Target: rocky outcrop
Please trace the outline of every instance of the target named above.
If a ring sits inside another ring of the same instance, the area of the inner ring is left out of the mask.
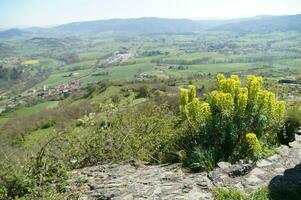
[[[245,192],[250,193],[263,186],[268,186],[279,185],[284,179],[285,172],[289,172],[290,176],[286,176],[286,184],[293,182],[301,182],[301,136],[297,136],[295,141],[286,146],[282,146],[277,149],[277,153],[269,158],[260,160],[254,164],[244,164],[242,163],[234,165],[224,162],[219,163],[217,168],[211,172],[194,173],[194,174],[184,172],[178,164],[150,166],[137,162],[129,163],[121,165],[113,164],[108,164],[85,168],[73,171],[68,192],[72,194],[79,194],[81,200],[87,199],[97,199],[101,200],[114,199],[130,200],[135,199],[201,199],[213,199],[212,190],[215,187],[233,187]]]

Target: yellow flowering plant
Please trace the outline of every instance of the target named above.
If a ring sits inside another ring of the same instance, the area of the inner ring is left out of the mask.
[[[210,107],[208,103],[201,103],[201,101],[197,98],[196,97],[196,87],[192,85],[191,84],[188,88],[190,89],[181,89],[180,92],[180,111],[183,117],[187,119],[187,120],[192,127],[194,129],[195,129],[203,123],[207,123],[205,122],[210,119],[211,113]]]
[[[202,103],[196,94],[196,87],[191,85],[186,89],[180,89],[180,108],[183,118],[187,120],[193,129],[191,130],[198,135],[195,145],[206,149],[210,148],[219,149],[220,152],[218,160],[232,160],[234,153],[237,160],[244,156],[246,157],[247,152],[238,152],[246,141],[251,145],[250,148],[256,155],[261,147],[259,141],[269,144],[275,141],[274,139],[269,142],[269,138],[277,136],[276,132],[283,124],[285,116],[285,103],[282,101],[278,101],[274,93],[263,89],[263,78],[251,75],[247,77],[246,87],[243,87],[239,78],[237,75],[233,75],[228,78],[221,74],[216,76],[217,89],[205,95],[205,101]],[[246,135],[245,133],[251,133]]]
[[[251,133],[247,133],[245,137],[245,139],[247,147],[247,157],[251,159],[255,159],[259,157],[262,153],[262,148],[260,143],[256,135],[257,134]]]

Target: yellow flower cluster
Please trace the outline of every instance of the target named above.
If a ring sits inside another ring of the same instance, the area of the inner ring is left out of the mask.
[[[241,88],[241,83],[238,76],[236,75],[232,75],[230,78],[226,79],[223,74],[219,74],[218,76],[217,74],[217,82],[218,90],[225,93],[229,93],[234,96],[238,93],[240,86]]]
[[[284,119],[286,114],[286,109],[285,102],[283,101],[277,101],[275,107],[275,114],[274,119],[276,123],[279,122],[283,122]]]
[[[188,97],[188,90],[186,89],[180,89],[180,111],[185,117],[188,111],[187,108],[189,98]]]
[[[211,103],[212,103],[216,104],[220,111],[231,111],[236,105],[236,110],[241,113],[245,111],[247,105],[248,99],[248,89],[246,88],[241,88],[241,83],[238,76],[233,74],[230,78],[226,79],[223,74],[219,74],[218,76],[217,74],[217,82],[218,92],[215,91],[210,94],[211,98]],[[237,98],[237,102],[233,101]]]
[[[262,152],[262,148],[258,139],[257,138],[256,134],[252,133],[248,133],[247,135],[246,133],[246,142],[247,144],[249,157],[255,157],[259,156]]]
[[[253,75],[249,75],[247,78],[247,86],[249,94],[250,101],[251,100],[253,100],[257,98],[257,95],[258,93],[261,89],[263,85],[263,81],[262,77],[257,77]]]
[[[207,103],[199,103],[198,107],[196,108],[197,110],[195,120],[196,125],[203,124],[207,122],[209,121],[207,120],[210,120],[212,114],[211,111],[210,105]]]
[[[247,88],[241,88],[241,83],[237,75],[233,75],[227,79],[221,74],[217,75],[217,80],[218,92],[215,91],[210,94],[211,100],[210,105],[216,105],[221,111],[225,110],[230,111],[234,106],[238,114],[243,114],[245,111],[248,104],[252,107],[252,110],[266,117],[269,124],[277,123],[281,122],[284,118],[285,114],[285,103],[283,102],[277,101],[275,94],[266,90],[262,90],[263,82],[262,77],[257,77],[250,74],[247,78]],[[231,99],[230,95],[231,93],[233,101]]]
[[[276,103],[276,99],[275,94],[266,90],[260,90],[257,94],[256,102],[259,109],[260,109],[261,113],[268,115],[267,117],[273,117],[274,112],[275,114]]]
[[[252,117],[256,114],[261,116],[265,116],[265,126],[271,126],[275,124],[280,123],[284,120],[285,114],[285,103],[281,101],[277,101],[275,94],[266,90],[262,89],[263,85],[263,81],[262,77],[258,77],[251,75],[247,77],[247,83],[245,88],[241,87],[241,83],[237,75],[233,75],[229,78],[225,78],[225,75],[220,74],[216,77],[218,91],[213,91],[207,95],[207,103],[201,103],[199,99],[196,96],[196,86],[191,85],[186,89],[181,89],[180,94],[180,112],[192,123],[197,125],[198,124],[206,122],[213,114],[220,113],[229,114],[229,116],[245,116]]]
[[[215,107],[216,108],[220,111],[232,111],[234,108],[234,100],[233,96],[229,93],[226,93],[218,91],[214,91],[209,94],[209,103],[210,105]]]
[[[189,89],[181,89],[180,92],[180,111],[184,117],[185,116],[191,122],[193,126],[197,126],[201,124],[206,122],[210,118],[211,114],[211,110],[209,104],[207,103],[201,103],[199,99],[197,98],[196,97],[196,87],[191,85],[190,84]]]
[[[188,86],[189,90],[188,97],[189,98],[189,102],[192,102],[195,97],[196,99],[196,87],[194,85],[190,85]]]
[[[248,103],[248,89],[246,88],[240,88],[237,96],[237,111],[240,113],[244,113],[247,105]]]
[[[257,97],[255,103],[256,101],[256,106],[260,114],[266,116],[269,123],[277,123],[282,122],[285,116],[286,110],[285,106],[285,102],[281,101],[277,101],[275,94],[266,90],[259,90],[257,94],[256,95]]]

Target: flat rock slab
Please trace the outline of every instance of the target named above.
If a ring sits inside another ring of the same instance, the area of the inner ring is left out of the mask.
[[[207,173],[191,174],[187,174],[183,172],[178,164],[159,166],[154,166],[140,165],[139,167],[127,164],[112,167],[108,164],[81,169],[73,171],[72,175],[73,179],[69,180],[73,185],[69,188],[69,192],[75,194],[80,194],[82,199],[212,199],[212,195],[209,190],[212,186],[212,182],[207,178]]]
[[[215,187],[231,187],[236,188],[244,192],[250,193],[261,187],[266,186],[274,187],[281,186],[290,186],[301,181],[301,142],[298,141],[289,146],[282,146],[278,148],[275,155],[268,158],[260,160],[249,169],[248,173],[241,176],[231,176],[229,172],[245,166],[243,164],[231,165],[228,163],[219,163],[218,167],[209,173],[204,172],[191,174],[183,172],[179,164],[149,166],[141,163],[111,164],[106,164],[74,170],[69,181],[68,193],[79,195],[81,200],[107,200],[111,199],[122,200],[144,199],[157,200],[168,200],[172,199],[191,200],[209,200],[213,199],[212,190]]]

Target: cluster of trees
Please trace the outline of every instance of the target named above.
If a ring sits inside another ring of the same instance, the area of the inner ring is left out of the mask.
[[[8,88],[13,91],[23,91],[32,87],[36,84],[47,78],[50,73],[51,69],[47,68],[42,65],[38,65],[33,67],[28,66],[26,67],[18,65],[19,66],[11,67],[4,67],[0,65],[0,81],[1,83],[0,88],[5,89],[7,90]]]
[[[166,64],[183,65],[192,65],[199,64],[210,63],[212,62],[210,58],[208,57],[204,57],[202,58],[190,60],[180,59],[162,59],[164,58],[153,59],[151,62],[153,63],[162,64]]]
[[[21,78],[23,71],[22,69],[18,67],[6,68],[2,66],[0,66],[0,81],[4,81],[17,80]]]
[[[63,61],[67,64],[70,64],[75,63],[80,61],[80,59],[78,55],[74,53],[64,53],[66,54],[59,55],[57,59]]]
[[[151,56],[164,55],[168,55],[169,53],[168,52],[164,52],[164,53],[160,51],[156,50],[157,51],[146,51],[142,52],[142,56],[147,56],[147,57]]]

